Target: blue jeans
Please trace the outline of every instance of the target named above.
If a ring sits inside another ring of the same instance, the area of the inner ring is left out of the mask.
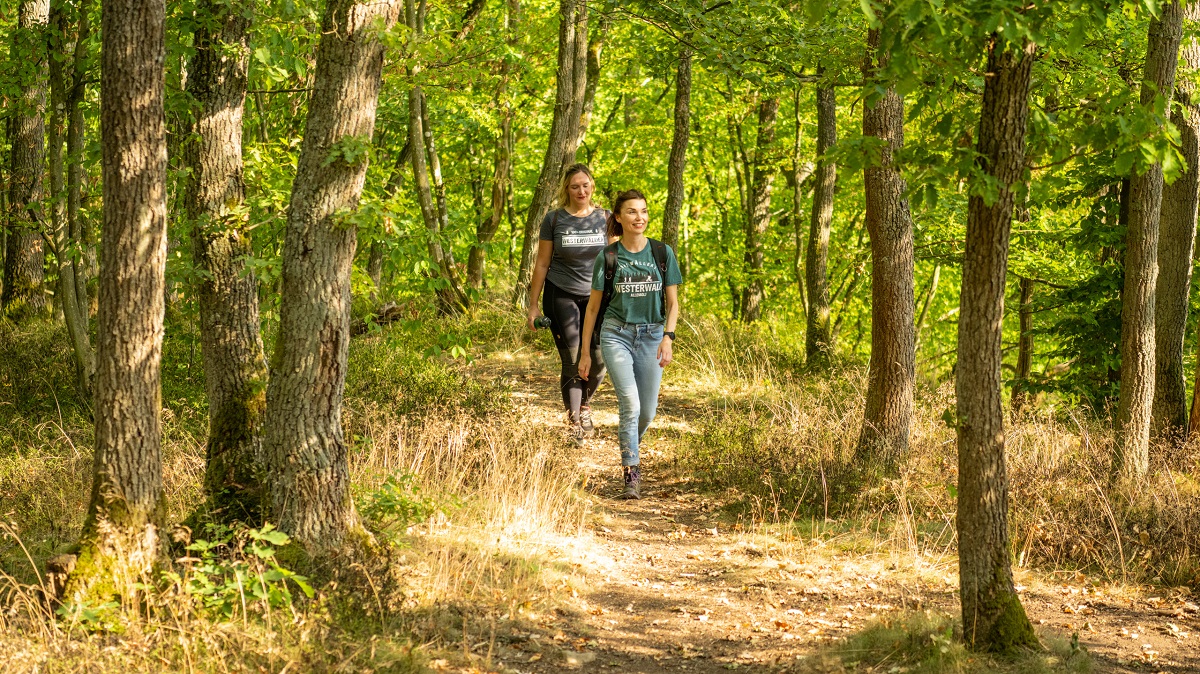
[[[600,346],[619,405],[619,419],[618,434],[623,467],[639,465],[639,441],[655,416],[663,371],[658,361],[657,352],[663,337],[663,324],[627,324],[608,318],[603,324],[600,339]]]

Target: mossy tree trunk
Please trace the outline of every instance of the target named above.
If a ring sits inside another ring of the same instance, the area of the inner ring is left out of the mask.
[[[1148,473],[1151,417],[1155,388],[1155,314],[1159,240],[1160,210],[1163,192],[1163,172],[1161,164],[1154,164],[1144,173],[1130,177],[1129,222],[1127,227],[1121,319],[1121,370],[1117,413],[1114,421],[1115,439],[1112,466],[1113,476],[1125,480],[1138,480]],[[1164,96],[1169,111],[1182,33],[1182,10],[1179,1],[1163,5],[1160,16],[1151,20],[1149,31],[1141,94],[1142,106],[1152,106],[1159,95]]]
[[[46,310],[41,204],[43,188],[43,164],[45,157],[45,120],[48,76],[46,38],[51,0],[25,0],[19,4],[17,28],[14,32],[10,59],[20,89],[12,114],[8,230],[2,293],[0,297],[5,313],[17,319],[42,313]]]
[[[904,139],[904,103],[893,87],[887,87],[882,95],[871,93],[877,83],[876,73],[886,67],[888,52],[880,46],[880,29],[871,29],[868,34],[864,73],[863,136],[878,140],[878,155],[864,168],[865,224],[869,234],[872,265],[871,328],[871,349],[863,426],[857,442],[855,461],[857,465],[885,475],[896,475],[908,450],[915,374],[914,283],[914,247],[912,222],[905,194],[906,184],[893,162],[894,155],[902,148]]]
[[[271,515],[279,527],[314,554],[337,548],[362,529],[350,495],[348,458],[341,417],[349,339],[351,266],[356,246],[356,228],[344,218],[358,206],[367,170],[366,153],[374,130],[384,52],[377,30],[394,25],[401,3],[392,1],[327,0],[316,58],[316,72],[308,108],[306,126],[290,203],[283,254],[280,326],[272,361],[265,422],[264,446]]]
[[[557,62],[555,103],[547,147],[537,184],[526,214],[520,263],[514,296],[514,305],[522,308],[528,305],[528,296],[538,243],[538,227],[553,202],[562,176],[568,163],[573,161],[576,153],[583,102],[586,91],[588,5],[584,0],[560,0],[560,19]]]
[[[1006,276],[1015,187],[1020,185],[1024,169],[1029,87],[1035,52],[1032,42],[1010,48],[995,34],[988,42],[987,66],[977,139],[977,167],[994,179],[999,191],[990,204],[982,195],[970,195],[961,292],[956,374],[958,466],[957,525],[964,642],[973,650],[1006,653],[1037,646],[1037,639],[1013,586],[1007,522],[1008,509],[1001,376],[1002,353],[1001,344]]]
[[[1188,405],[1183,362],[1183,350],[1188,319],[1188,305],[1192,274],[1192,260],[1197,223],[1197,193],[1200,188],[1200,136],[1197,125],[1200,120],[1200,107],[1195,100],[1195,86],[1191,79],[1200,68],[1200,44],[1193,38],[1179,48],[1186,75],[1177,79],[1175,94],[1176,105],[1170,119],[1180,134],[1179,150],[1186,160],[1186,171],[1163,189],[1160,220],[1159,271],[1155,300],[1155,386],[1152,410],[1152,431],[1156,435],[1177,443],[1183,440],[1188,427]],[[1200,19],[1200,3],[1191,2],[1184,8],[1185,18],[1192,22]]]
[[[805,264],[806,295],[808,300],[806,328],[806,358],[809,368],[824,369],[829,367],[832,347],[830,325],[830,298],[827,268],[836,183],[836,163],[828,154],[836,143],[836,117],[837,111],[835,90],[829,86],[819,86],[816,91],[817,109],[817,164],[815,174],[815,184]]]
[[[113,596],[128,597],[162,551],[160,531],[165,515],[160,452],[161,371],[166,243],[166,139],[164,113],[164,0],[107,0],[102,4],[101,121],[103,200],[102,268],[100,273],[95,392],[95,451],[92,496],[81,542],[79,560],[64,592],[68,601],[93,604]]]
[[[208,515],[219,521],[239,520],[258,525],[261,519],[261,424],[266,402],[267,366],[260,332],[257,279],[244,260],[252,253],[250,234],[245,228],[242,129],[249,51],[250,7],[243,3],[202,0],[197,7],[198,24],[187,86],[195,104],[193,128],[184,154],[189,174],[184,200],[192,230],[194,263],[202,272],[196,290],[200,316],[200,334],[209,409],[209,433],[206,452],[205,489]]]
[[[745,222],[745,243],[744,266],[747,282],[742,294],[740,316],[742,322],[751,323],[760,320],[765,296],[764,270],[765,252],[763,240],[771,221],[771,194],[776,171],[773,155],[776,133],[776,122],[779,105],[779,97],[763,98],[758,107],[758,127],[753,162],[746,162],[749,186],[749,216]]]

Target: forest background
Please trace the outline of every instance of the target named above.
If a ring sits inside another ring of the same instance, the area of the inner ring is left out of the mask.
[[[320,623],[304,596],[331,572],[318,562],[362,522],[393,553],[413,544],[411,527],[473,502],[479,530],[513,517],[501,495],[530,485],[489,483],[462,445],[421,435],[449,465],[399,464],[374,450],[424,424],[467,423],[470,446],[512,444],[492,472],[533,460],[553,495],[530,506],[530,539],[580,528],[579,475],[539,453],[553,438],[486,438],[491,422],[512,414],[513,387],[487,365],[549,344],[519,323],[537,232],[564,168],[575,160],[591,165],[601,206],[622,189],[647,192],[656,234],[676,246],[685,278],[682,370],[709,386],[694,396],[717,420],[672,442],[672,466],[708,490],[734,489],[729,512],[805,513],[854,524],[870,514],[933,526],[913,540],[958,549],[963,615],[991,615],[983,629],[955,632],[970,648],[1007,654],[1037,643],[1013,590],[1012,562],[1184,588],[1198,584],[1195,487],[1196,295],[1192,284],[1199,156],[1192,98],[1200,68],[1195,7],[1156,2],[704,2],[226,2],[130,3],[124,16],[106,4],[36,0],[0,6],[11,55],[0,65],[6,118],[2,411],[0,507],[11,518],[1,550],[11,630],[61,656],[75,639],[127,630],[166,577],[196,620],[249,615],[228,591],[255,568],[262,612],[286,606]],[[159,196],[109,198],[110,130],[157,134],[144,108],[102,128],[106,54],[116,54],[99,26],[128,27],[136,69],[161,99],[161,136],[141,148],[165,156]],[[189,525],[174,543],[207,566],[150,581],[138,570],[138,592],[113,591],[131,561],[76,569],[103,545],[108,474],[119,494],[156,525]],[[307,487],[302,478],[273,479],[301,451],[331,451],[330,508],[280,506]],[[109,228],[117,208],[159,203],[165,261],[141,267],[135,251],[158,243]],[[136,334],[163,365],[132,390],[113,378],[113,335]],[[403,661],[419,667],[421,643],[443,645],[445,624],[414,628],[413,597],[397,589],[406,642]],[[1009,509],[1003,429],[1019,447],[1012,491],[1044,498]],[[135,389],[150,396],[132,430],[105,420]],[[152,434],[155,454],[122,479],[119,457]],[[162,12],[148,40],[128,18],[147,6]],[[142,288],[103,309],[106,264],[116,288]],[[525,589],[507,575],[492,581],[509,603]],[[38,593],[69,597],[52,620]],[[329,387],[333,405],[287,391]],[[300,307],[332,307],[341,313],[327,325]],[[965,553],[962,529],[985,531]],[[245,662],[277,662],[257,645]],[[298,431],[309,420],[331,447]],[[218,660],[239,649],[228,643],[208,649]],[[406,567],[388,557],[381,578]],[[314,353],[336,355],[309,371]],[[160,658],[181,655],[155,641]]]

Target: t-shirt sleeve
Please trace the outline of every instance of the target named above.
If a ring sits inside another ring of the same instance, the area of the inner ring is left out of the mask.
[[[683,280],[673,247],[667,245],[667,269],[665,286],[681,285]]]
[[[554,211],[549,211],[544,217],[540,227],[539,239],[545,241],[554,241],[553,215]]]
[[[598,291],[603,291],[605,280],[604,276],[605,272],[605,255],[603,251],[596,257],[593,267],[592,280],[591,289]]]

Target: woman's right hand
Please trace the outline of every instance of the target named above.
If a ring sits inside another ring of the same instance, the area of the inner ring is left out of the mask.
[[[536,319],[540,317],[540,312],[536,306],[529,308],[527,315],[527,325],[530,330],[536,330],[536,327],[534,323]]]
[[[588,380],[591,366],[591,359],[590,354],[586,353],[586,348],[581,355],[578,362],[578,371],[580,378],[586,381]]]

